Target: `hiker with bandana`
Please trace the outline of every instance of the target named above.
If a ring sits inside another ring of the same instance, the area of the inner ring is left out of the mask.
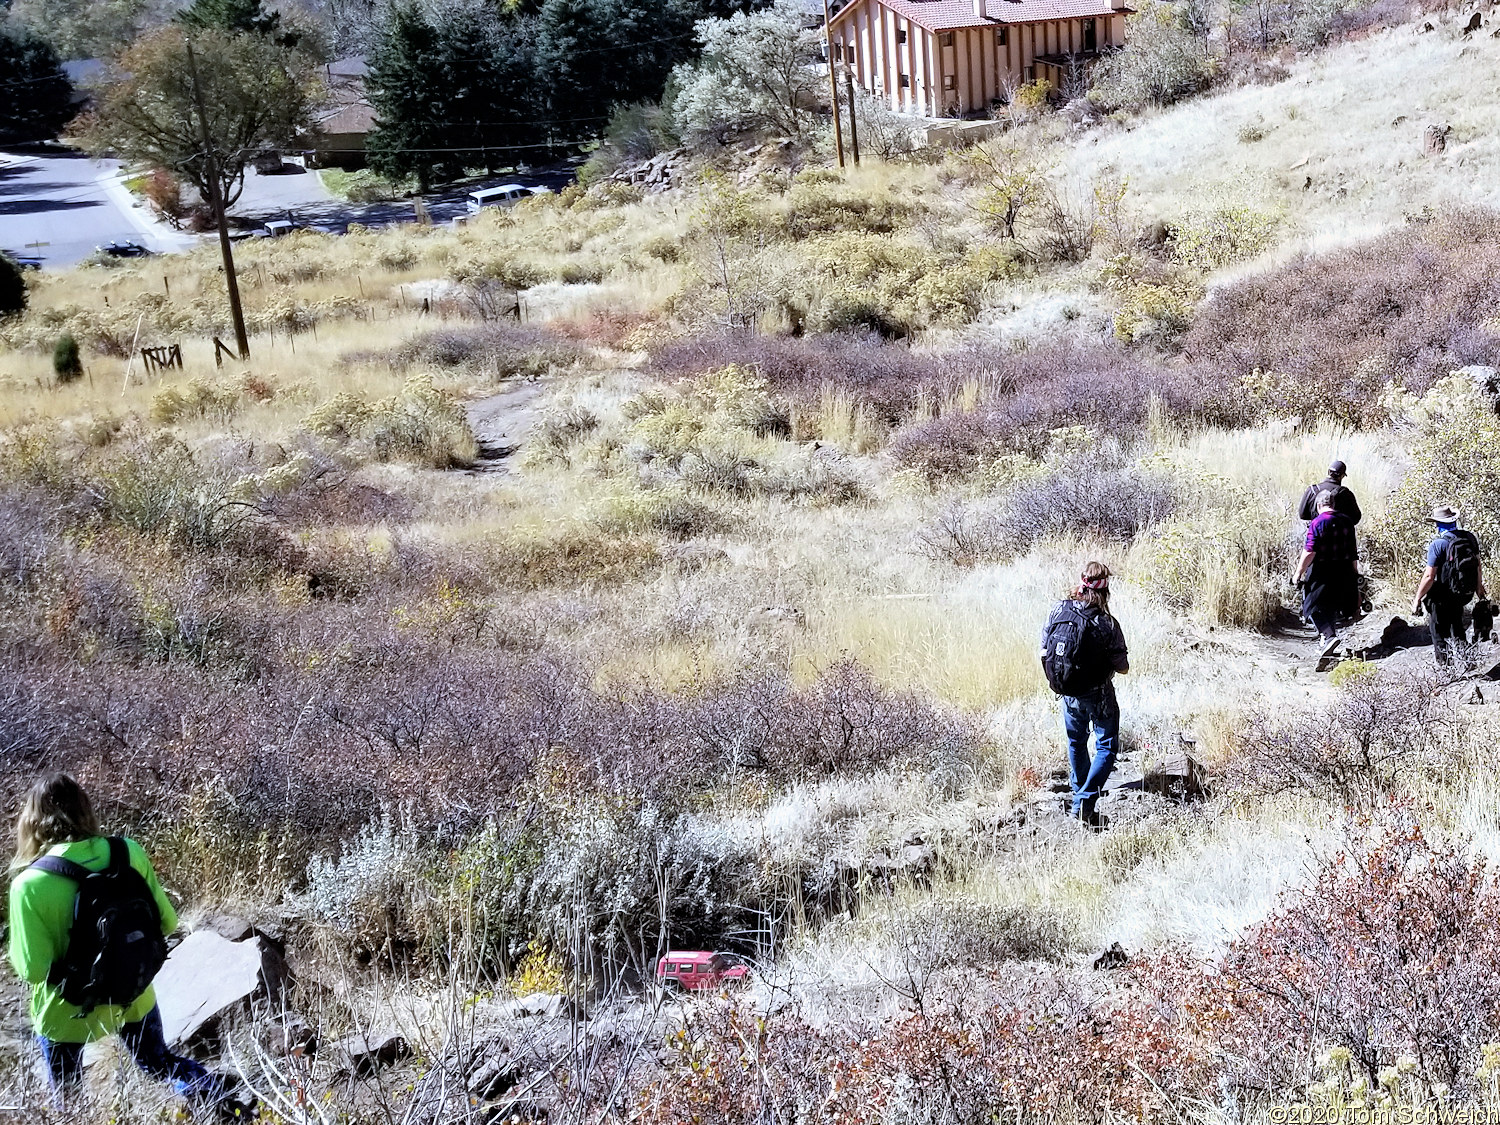
[[[1127,648],[1119,622],[1109,613],[1109,567],[1091,560],[1084,568],[1078,586],[1054,608],[1042,635],[1041,661],[1050,686],[1061,698],[1064,728],[1069,752],[1072,794],[1071,815],[1093,829],[1103,826],[1095,807],[1115,763],[1120,717],[1112,676],[1129,672]],[[1089,739],[1092,732],[1095,748],[1090,755]]]

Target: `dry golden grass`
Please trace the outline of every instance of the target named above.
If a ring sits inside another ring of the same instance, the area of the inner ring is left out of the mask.
[[[703,810],[713,829],[763,841],[771,863],[867,857],[913,837],[971,842],[1063,760],[1060,718],[1036,657],[1042,622],[1090,557],[1116,567],[1114,606],[1132,650],[1132,672],[1117,681],[1128,740],[1157,756],[1190,731],[1210,766],[1229,759],[1246,713],[1314,708],[1329,697],[1324,680],[1293,672],[1253,634],[1175,612],[1152,594],[1149,548],[1046,539],[1013,561],[967,570],[936,564],[918,552],[914,534],[946,498],[891,471],[879,452],[888,435],[849,396],[830,390],[800,419],[792,442],[734,427],[698,403],[699,415],[651,430],[621,407],[650,387],[628,333],[605,370],[560,375],[547,387],[551,408],[586,408],[598,425],[553,456],[522,459],[509,473],[461,476],[408,465],[359,465],[357,478],[403,498],[414,514],[403,526],[336,527],[354,551],[389,560],[400,539],[495,580],[484,607],[517,615],[591,662],[599,691],[646,685],[672,691],[769,663],[805,682],[841,658],[855,657],[884,685],[928,695],[983,719],[992,741],[960,796],[903,773],[798,782],[754,805]],[[231,416],[183,416],[172,427],[195,444],[223,435],[285,443],[316,405],[346,391],[376,400],[399,392],[408,375],[377,357],[463,310],[461,304],[423,316],[420,299],[475,275],[528,280],[528,309],[584,334],[637,318],[664,332],[694,273],[682,246],[696,219],[689,196],[603,209],[565,210],[546,200],[482,217],[460,230],[414,228],[333,239],[308,234],[240,247],[247,308],[258,324],[309,307],[307,331],[256,331],[249,362],[217,368],[199,314],[221,302],[214,251],[50,276],[36,292],[34,318],[74,305],[131,319],[165,293],[191,326],[155,331],[183,343],[186,371],[149,379],[117,358],[90,355],[82,383],[54,389],[45,351],[0,352],[0,429],[30,420],[83,426],[96,415],[150,417],[158,394],[194,380],[252,376],[273,389],[268,400],[248,399]],[[1175,939],[1210,949],[1269,909],[1326,828],[1327,810],[1291,802],[1150,821],[1102,837],[1059,833],[984,859],[961,849],[929,887],[874,904],[863,926],[794,931],[791,968],[891,1006],[875,973],[890,918],[942,896],[1044,907],[1064,917],[1081,946],[1121,941],[1133,952]],[[1408,48],[1398,32],[1299,66],[1295,83],[1224,93],[1073,150],[1072,175],[1128,172],[1136,195],[1167,216],[1234,172],[1234,121],[1292,103],[1319,111],[1281,121],[1247,164],[1250,187],[1292,208],[1282,169],[1344,108],[1351,133],[1310,163],[1320,183],[1383,139],[1392,96],[1345,106],[1336,90],[1364,67],[1390,78],[1378,46]],[[1391,436],[1295,428],[1185,432],[1158,415],[1150,433],[1155,456],[1210,491],[1227,485],[1249,496],[1258,536],[1278,542],[1296,535],[1291,506],[1334,456],[1344,459],[1367,514],[1378,517],[1405,464]],[[677,479],[662,448],[699,422],[724,452],[773,473],[806,466],[811,438],[833,445],[862,488],[850,502],[724,489]],[[855,192],[898,197],[920,213],[909,237],[930,246],[969,236],[977,222],[952,165],[885,166],[871,161],[844,180]],[[1495,784],[1481,769],[1440,793],[1448,820],[1500,855]],[[1373,200],[1369,221],[1390,221],[1396,191],[1370,182],[1345,198],[1317,195],[1294,230],[1333,231]],[[682,495],[713,517],[689,542],[704,558],[681,563],[673,537],[650,527],[647,496]],[[567,540],[643,551],[610,574],[558,568],[546,547]],[[1387,169],[1422,198],[1445,198],[1438,163]],[[1026,293],[1072,292],[1084,275],[1066,267],[1025,280]],[[913,416],[975,409],[984,388],[972,383],[946,402],[919,402]],[[430,996],[401,1016],[425,1048],[439,1019]],[[1220,577],[1223,617],[1258,579],[1228,567]],[[1460,47],[1444,32],[1412,47],[1423,59],[1452,64]],[[793,606],[803,623],[751,623],[761,605]],[[1487,161],[1488,141],[1461,132],[1457,147]],[[475,397],[493,388],[449,375],[454,394]],[[1489,69],[1500,48],[1482,39],[1474,63]],[[533,547],[541,558],[530,572],[513,560]],[[1062,146],[1058,135],[1038,129],[1036,146]]]
[[[1431,16],[1437,30],[1424,34],[1420,20],[1294,61],[1288,79],[1270,85],[1250,85],[1182,103],[1067,151],[1067,173],[1085,183],[1107,174],[1128,179],[1133,203],[1143,214],[1172,220],[1217,197],[1293,215],[1293,245],[1327,248],[1370,236],[1430,207],[1438,209],[1499,202],[1494,172],[1500,165],[1500,148],[1482,103],[1468,95],[1474,88],[1492,88],[1500,74],[1500,43],[1486,35],[1462,36],[1465,15]],[[1420,139],[1425,124],[1442,122],[1453,126],[1445,153],[1424,158]],[[1241,130],[1254,125],[1265,137],[1252,143],[1240,141]]]

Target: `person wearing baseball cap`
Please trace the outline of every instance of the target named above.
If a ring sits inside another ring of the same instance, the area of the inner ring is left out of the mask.
[[[1348,468],[1342,460],[1333,460],[1328,467],[1327,476],[1324,480],[1309,486],[1305,492],[1299,506],[1298,517],[1305,522],[1311,522],[1319,515],[1318,498],[1325,493],[1331,493],[1333,497],[1332,510],[1349,518],[1352,523],[1357,525],[1363,516],[1355,495],[1343,482]]]
[[[1437,528],[1437,534],[1426,549],[1426,568],[1415,596],[1412,609],[1414,616],[1426,611],[1436,660],[1440,666],[1452,665],[1464,638],[1464,609],[1473,597],[1488,598],[1483,578],[1479,542],[1472,532],[1459,528],[1461,513],[1449,504],[1435,507],[1430,518]]]

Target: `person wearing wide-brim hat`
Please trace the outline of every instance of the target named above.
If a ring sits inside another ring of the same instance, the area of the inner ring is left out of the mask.
[[[1463,610],[1474,596],[1486,598],[1479,544],[1472,532],[1460,528],[1461,513],[1450,505],[1441,505],[1433,509],[1430,518],[1437,528],[1437,534],[1426,549],[1426,568],[1413,601],[1413,614],[1420,614],[1426,609],[1436,659],[1440,665],[1452,664],[1464,635]]]

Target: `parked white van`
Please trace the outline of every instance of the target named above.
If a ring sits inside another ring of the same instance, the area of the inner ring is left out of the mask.
[[[508,184],[499,186],[477,190],[469,194],[467,198],[468,211],[474,214],[490,206],[510,207],[522,200],[530,197],[533,193],[529,188],[516,184]]]

